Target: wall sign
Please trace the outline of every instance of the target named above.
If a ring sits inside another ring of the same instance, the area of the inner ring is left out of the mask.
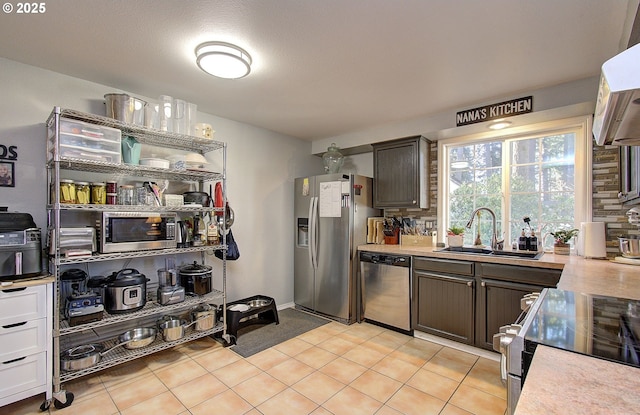
[[[532,106],[533,96],[528,96],[521,98],[515,99],[485,106],[462,111],[456,113],[456,125],[461,126],[514,116],[532,112]]]

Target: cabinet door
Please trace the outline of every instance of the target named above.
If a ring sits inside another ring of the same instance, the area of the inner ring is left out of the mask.
[[[425,138],[418,136],[373,145],[374,169],[374,208],[390,208],[411,207],[428,208],[428,143]]]
[[[474,280],[470,278],[445,275],[416,270],[414,274],[414,294],[413,329],[468,344],[473,344],[474,336]]]
[[[493,351],[493,335],[499,332],[499,327],[509,324],[514,323],[521,313],[520,301],[526,293],[539,292],[544,288],[536,285],[509,282],[496,280],[481,279],[478,291],[477,311],[476,346]]]

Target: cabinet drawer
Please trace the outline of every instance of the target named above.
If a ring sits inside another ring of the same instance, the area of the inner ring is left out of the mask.
[[[47,285],[38,285],[29,287],[0,290],[0,326],[2,326],[42,318],[46,316],[49,311],[47,308]]]
[[[0,363],[0,398],[2,398],[33,388],[46,384],[46,362],[47,352],[42,352],[37,354],[11,360]]]
[[[41,319],[10,325],[0,326],[0,362],[11,360],[22,356],[35,354],[46,350],[47,342],[49,338],[46,331],[46,319]]]
[[[489,263],[480,263],[478,266],[479,275],[484,279],[490,279],[508,281],[518,283],[530,284],[545,287],[555,287],[560,279],[561,270],[530,267],[526,267]]]
[[[420,257],[414,257],[414,269],[419,270],[439,272],[448,274],[452,274],[468,276],[474,276],[474,262],[451,260],[444,260]]]

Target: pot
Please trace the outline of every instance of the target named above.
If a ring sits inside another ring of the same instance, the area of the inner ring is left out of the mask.
[[[199,192],[194,191],[188,192],[183,193],[184,201],[185,204],[199,204],[204,207],[210,207],[211,199],[208,193],[204,192]]]
[[[159,320],[157,322],[158,328],[162,334],[164,341],[170,342],[178,340],[184,337],[186,329],[192,325],[202,323],[205,328],[209,324],[204,320],[211,319],[212,324],[210,328],[199,330],[196,327],[196,330],[201,331],[207,330],[213,327],[213,319],[209,316],[202,316],[192,321],[191,323],[187,324],[185,320],[175,316],[164,316]]]
[[[639,244],[640,240],[640,237],[636,235],[630,235],[627,237],[619,237],[619,247],[623,257],[632,258],[640,258],[640,248]]]
[[[146,284],[149,279],[143,274],[134,269],[126,268],[111,274],[105,288],[105,307],[107,312],[112,314],[125,313],[136,311],[144,307],[146,303]]]
[[[209,304],[200,304],[192,309],[190,315],[191,313],[192,324],[195,323],[194,329],[197,331],[206,331],[212,329],[218,319],[217,312],[218,314],[217,306],[213,306]]]
[[[147,346],[155,340],[157,332],[155,328],[138,328],[128,331],[119,336],[119,343],[112,347],[106,350],[102,344],[90,344],[82,345],[66,350],[60,355],[61,369],[67,371],[74,371],[86,369],[99,363],[103,356],[115,349],[122,346],[128,349],[135,349]]]
[[[201,265],[194,261],[194,263],[189,265],[184,266],[179,269],[179,272],[181,284],[184,287],[187,294],[205,295],[212,291],[212,267],[207,265]]]

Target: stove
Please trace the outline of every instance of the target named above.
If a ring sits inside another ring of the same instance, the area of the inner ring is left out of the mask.
[[[541,296],[540,303],[524,335],[525,342],[530,349],[539,344],[634,366],[640,367],[637,357],[633,358],[634,353],[629,352],[639,350],[638,340],[640,332],[640,301],[620,298],[599,296],[555,289],[548,289],[545,296]]]
[[[640,368],[640,301],[628,299],[594,295],[556,289],[546,288],[539,295],[522,299],[523,313],[516,323],[501,327],[500,332],[494,336],[494,348],[502,353],[501,364],[501,377],[507,388],[507,414],[513,414],[537,345],[543,345]]]

